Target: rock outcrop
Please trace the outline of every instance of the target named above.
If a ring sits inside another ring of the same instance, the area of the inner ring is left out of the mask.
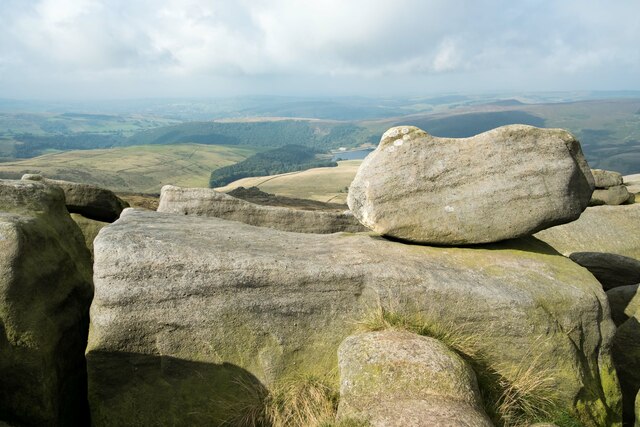
[[[640,293],[638,291],[640,284],[624,286],[606,291],[610,306],[612,319],[618,327],[636,313],[640,313]]]
[[[469,365],[450,349],[438,340],[403,331],[380,331],[349,336],[339,347],[338,356],[341,386],[338,419],[353,419],[365,421],[372,427],[464,426],[493,427],[492,423],[484,412],[475,374]]]
[[[602,252],[618,254],[640,260],[640,235],[637,230],[640,223],[640,203],[617,206],[600,206],[590,207],[585,210],[579,219],[571,223],[554,227],[537,233],[535,237],[545,242],[564,255],[568,256],[574,252]]]
[[[214,217],[241,222],[252,225],[302,233],[316,233],[323,234],[339,232],[360,232],[366,230],[350,212],[330,212],[301,210],[282,207],[276,207],[259,205],[245,201],[211,189],[199,188],[183,188],[167,185],[162,188],[158,212]]]
[[[589,270],[598,280],[606,291],[616,287],[632,285],[640,282],[640,260],[616,254],[597,252],[574,252],[569,255],[570,259]]]
[[[93,258],[93,242],[99,231],[109,223],[94,220],[86,218],[84,216],[77,214],[71,214],[71,217],[74,221],[79,227],[84,237],[86,246],[90,251]]]
[[[39,175],[26,174],[21,178],[25,180],[39,181],[49,185],[54,185],[60,187],[64,192],[68,211],[72,213],[77,213],[87,218],[104,222],[113,222],[118,218],[122,210],[129,205],[117,196],[112,191],[91,185],[59,180],[47,179]]]
[[[64,195],[61,189],[36,182],[0,180],[0,419],[15,425],[88,425],[88,411],[86,397],[86,366],[84,356],[89,323],[88,312],[93,292],[90,257],[78,227],[71,219],[65,207]]]
[[[349,190],[348,201],[349,207],[363,224],[380,234],[415,242],[449,245],[484,243],[519,237],[556,225],[576,220],[588,204],[593,190],[594,182],[578,141],[568,132],[558,129],[543,129],[522,125],[503,126],[467,139],[436,138],[415,127],[396,127],[385,132],[378,147],[363,162]]]
[[[126,209],[118,221],[102,229],[94,242],[96,294],[91,309],[92,324],[87,351],[90,406],[94,425],[133,425],[153,418],[159,424],[171,424],[177,419],[189,425],[213,424],[230,411],[224,403],[252,395],[250,387],[267,386],[288,375],[331,372],[337,366],[336,353],[341,342],[355,331],[357,321],[380,305],[400,312],[415,313],[439,323],[456,325],[458,333],[478,338],[485,348],[486,359],[508,382],[514,368],[533,361],[551,369],[560,404],[577,414],[586,425],[615,425],[619,412],[619,388],[609,353],[614,328],[604,290],[589,272],[534,239],[507,242],[487,248],[437,248],[404,244],[365,234],[302,234],[255,227],[227,220]]]

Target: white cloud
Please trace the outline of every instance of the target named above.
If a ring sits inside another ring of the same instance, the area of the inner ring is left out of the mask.
[[[176,86],[232,80],[248,88],[268,85],[276,79],[323,82],[332,87],[340,87],[338,81],[361,77],[366,80],[418,82],[430,76],[448,84],[443,90],[456,90],[460,78],[465,86],[481,75],[494,75],[496,81],[483,83],[485,89],[493,84],[497,90],[507,75],[521,75],[521,80],[533,82],[540,76],[558,82],[594,79],[593,85],[598,86],[596,75],[606,73],[609,81],[627,81],[631,72],[640,73],[640,27],[635,22],[640,14],[640,4],[635,0],[608,2],[597,0],[569,0],[561,2],[534,0],[518,1],[374,0],[216,0],[40,0],[34,1],[0,0],[0,68],[5,84],[0,81],[0,93],[17,82],[32,86],[37,82],[62,82],[71,89],[74,79],[106,85],[129,87],[140,81],[170,82]],[[624,67],[626,79],[612,77]]]

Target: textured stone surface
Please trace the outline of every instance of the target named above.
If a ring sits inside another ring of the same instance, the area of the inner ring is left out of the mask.
[[[615,366],[619,376],[623,399],[623,412],[624,418],[629,424],[634,417],[634,402],[640,388],[640,313],[636,312],[633,316],[628,319],[618,327],[615,336],[612,350]]]
[[[623,178],[621,174],[617,172],[613,171],[598,169],[592,169],[592,174],[594,179],[595,187],[601,189],[612,187],[619,186],[623,184]]]
[[[422,426],[426,427],[446,425],[455,426],[480,426],[489,427],[493,425],[484,412],[475,374],[467,363],[440,341],[408,332],[391,330],[387,331],[364,333],[348,337],[339,347],[338,354],[340,377],[340,398],[338,418],[365,420],[372,426],[395,426],[399,427]]]
[[[574,252],[604,252],[622,255],[640,260],[640,233],[638,233],[638,224],[640,224],[640,203],[630,205],[614,206],[599,206],[587,208],[578,220],[571,223],[554,227],[537,233],[535,237],[545,242],[561,253],[567,256]]]
[[[575,252],[569,255],[570,259],[589,270],[598,280],[606,291],[615,287],[632,285],[640,282],[640,260],[616,254],[599,252]]]
[[[511,125],[494,129],[470,138],[455,139],[434,137],[415,127],[396,127],[385,132],[378,147],[363,162],[349,190],[348,201],[349,207],[363,224],[380,234],[416,242],[448,245],[493,242],[534,233],[545,228],[575,220],[586,207],[593,191],[593,179],[578,142],[570,133],[559,129],[543,129],[522,125]]]
[[[630,175],[624,176],[624,183],[627,188],[628,192],[632,194],[640,194],[640,174],[633,174],[635,175]]]
[[[379,305],[461,326],[461,333],[479,337],[491,362],[501,372],[534,358],[553,371],[559,395],[566,406],[574,406],[587,425],[615,425],[620,393],[609,353],[614,327],[602,287],[586,270],[532,238],[477,248],[437,248],[404,244],[365,234],[301,234],[263,228],[217,219],[127,209],[119,220],[103,229],[94,242],[96,296],[91,308],[92,324],[87,352],[92,420],[97,426],[121,421],[130,424],[153,417],[166,425],[182,415],[185,423],[200,424],[222,415],[227,394],[248,394],[247,389],[238,386],[237,376],[253,378],[268,386],[278,379],[296,374],[333,372],[337,368],[336,352],[340,343],[356,329],[356,321]]]
[[[74,221],[79,227],[84,237],[86,246],[90,251],[93,258],[93,241],[97,235],[99,231],[109,223],[94,220],[86,218],[81,215],[77,214],[71,214],[71,217]]]
[[[241,222],[252,225],[303,233],[316,233],[323,234],[339,232],[360,232],[366,230],[350,212],[334,212],[310,211],[281,207],[276,207],[259,205],[245,201],[211,189],[199,188],[183,188],[167,185],[162,188],[158,212],[215,217]]]
[[[589,203],[590,206],[605,205],[620,205],[626,202],[630,197],[627,187],[623,185],[611,187],[604,189],[598,189],[594,190],[592,197]]]
[[[66,205],[69,212],[80,214],[87,218],[104,222],[113,222],[118,218],[122,210],[130,205],[117,196],[112,191],[91,185],[59,180],[47,179],[39,175],[26,174],[21,179],[28,180],[39,181],[49,185],[55,185],[61,188],[64,192],[66,201]]]
[[[640,293],[638,292],[639,284],[634,285],[623,286],[612,289],[606,292],[609,302],[611,311],[612,319],[618,327],[636,313],[640,313]]]
[[[86,425],[87,420],[85,348],[88,330],[88,312],[93,292],[89,252],[85,246],[80,230],[70,217],[64,205],[64,194],[59,188],[35,182],[0,180],[0,419],[18,425]]]

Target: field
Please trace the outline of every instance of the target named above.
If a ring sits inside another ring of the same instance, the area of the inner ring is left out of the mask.
[[[211,170],[220,167],[238,162],[255,153],[256,149],[249,147],[233,147],[214,145],[187,144],[153,145],[91,150],[80,150],[49,154],[26,160],[0,163],[0,178],[20,178],[23,173],[39,173],[47,177],[99,185],[116,191],[154,193],[158,193],[162,185],[169,184],[191,187],[207,187]]]
[[[324,202],[341,203],[346,203],[347,189],[354,177],[358,168],[362,162],[361,160],[338,161],[338,167],[308,169],[309,170],[265,177],[259,177],[243,178],[216,190],[225,192],[241,186],[247,188],[254,186],[265,192],[289,197],[310,199]]]

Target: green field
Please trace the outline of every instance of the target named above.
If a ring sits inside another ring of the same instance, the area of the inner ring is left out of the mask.
[[[251,147],[233,147],[214,145],[190,144],[177,144],[175,145],[153,145],[91,150],[80,150],[49,154],[25,160],[0,163],[0,178],[20,178],[23,173],[39,173],[47,177],[99,185],[117,191],[154,193],[159,191],[162,185],[169,184],[190,187],[207,187],[211,170],[241,161],[258,151]]]
[[[310,199],[325,202],[346,203],[347,190],[353,179],[362,160],[339,161],[337,167],[319,168],[265,177],[258,177],[244,178],[217,189],[225,192],[241,186],[247,188],[255,186],[265,192],[289,197]]]

